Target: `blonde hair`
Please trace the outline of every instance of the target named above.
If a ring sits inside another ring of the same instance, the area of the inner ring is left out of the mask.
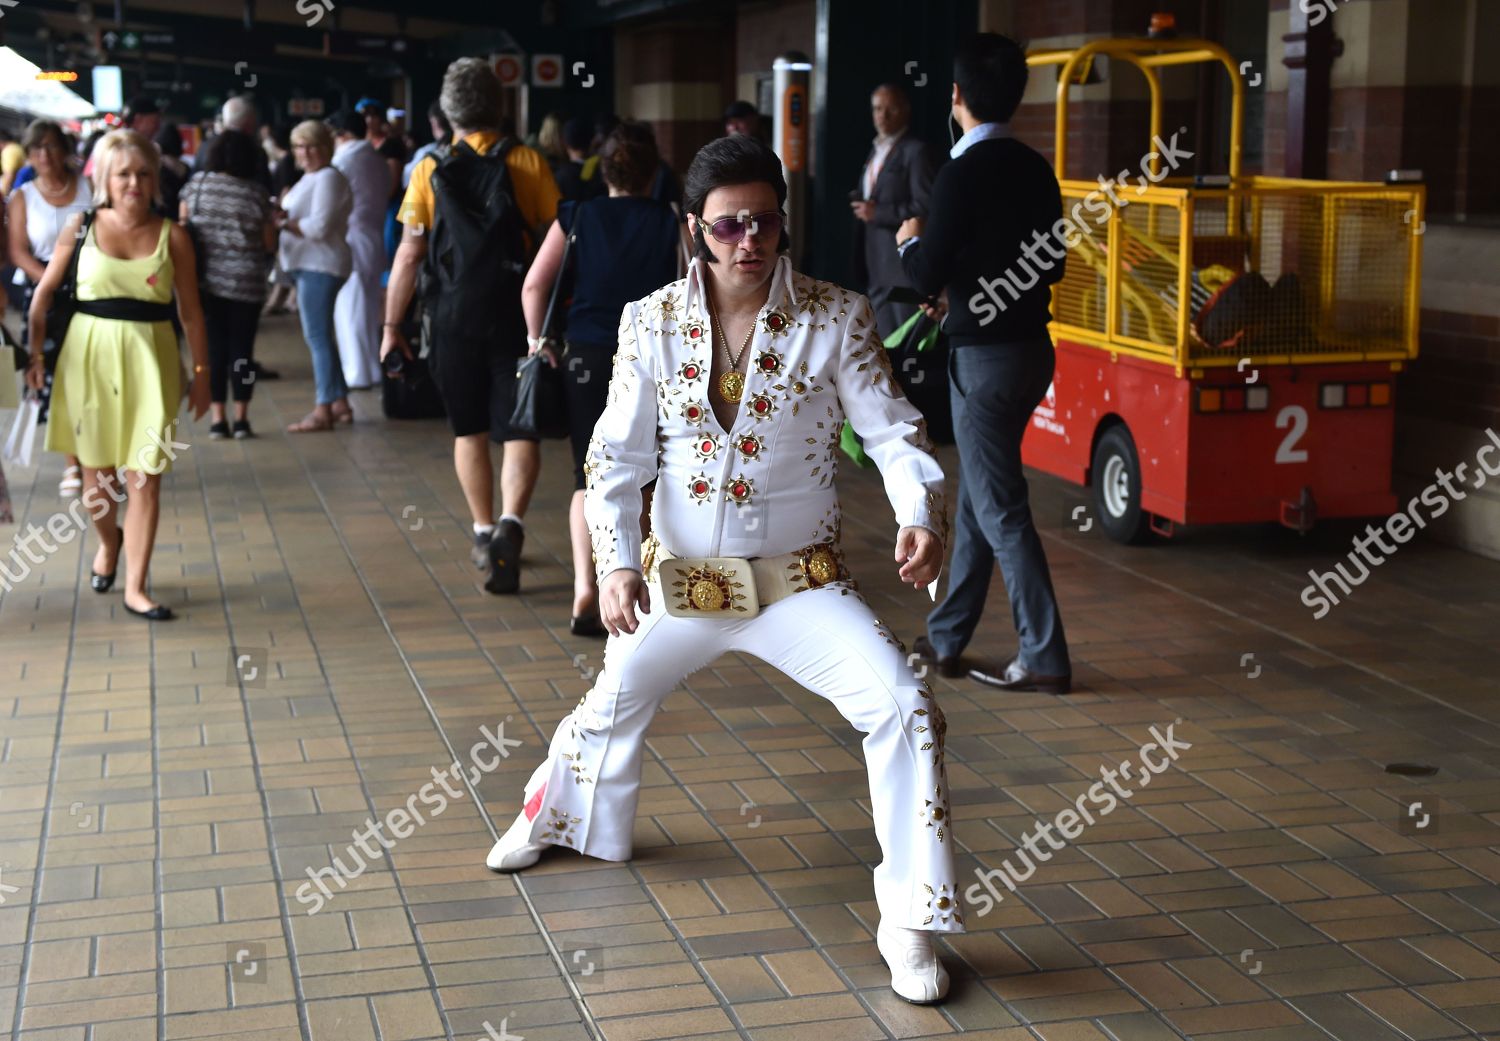
[[[563,121],[556,112],[546,114],[541,124],[538,134],[538,143],[541,151],[545,154],[555,158],[564,159],[568,156],[564,145],[562,133]]]
[[[303,144],[310,145],[322,151],[324,163],[331,162],[334,149],[333,137],[327,126],[319,120],[310,119],[297,124],[290,133],[291,145]]]
[[[160,191],[160,159],[158,150],[152,142],[139,132],[129,129],[118,129],[107,134],[98,141],[92,153],[93,172],[92,176],[93,186],[92,200],[95,207],[106,207],[112,204],[109,195],[109,183],[113,167],[121,155],[131,151],[145,161],[153,181],[152,201],[159,206],[162,202]]]

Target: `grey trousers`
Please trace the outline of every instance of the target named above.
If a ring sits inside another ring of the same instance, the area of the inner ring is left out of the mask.
[[[1055,357],[1050,339],[1044,335],[1032,341],[960,346],[950,352],[949,369],[952,413],[961,466],[947,594],[928,619],[929,638],[939,656],[956,656],[970,643],[983,611],[994,567],[999,563],[1019,640],[1018,663],[1039,675],[1071,675],[1068,649],[1044,551],[1033,522],[1021,457],[1021,441],[1033,410],[1042,399],[1053,376]]]

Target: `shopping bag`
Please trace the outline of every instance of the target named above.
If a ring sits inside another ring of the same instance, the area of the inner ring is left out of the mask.
[[[888,353],[894,375],[908,400],[921,411],[927,421],[929,437],[937,444],[953,443],[952,415],[948,394],[947,360],[949,347],[937,323],[933,322],[919,309],[884,339],[883,344]],[[874,463],[864,452],[861,439],[846,419],[841,430],[840,447],[848,457],[861,467],[874,467]]]
[[[40,416],[41,406],[40,400],[34,394],[28,393],[18,409],[5,444],[3,456],[4,461],[28,468],[32,462]]]
[[[549,365],[542,351],[517,361],[517,390],[515,407],[509,423],[511,433],[517,437],[566,438],[569,433],[566,393],[561,370]]]
[[[0,347],[0,410],[18,408],[20,402],[19,387],[23,380],[23,374],[17,371],[13,358],[18,355],[17,349],[7,344]]]

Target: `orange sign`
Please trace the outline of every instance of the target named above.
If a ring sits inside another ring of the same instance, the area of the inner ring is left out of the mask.
[[[78,78],[78,72],[68,70],[66,71],[39,71],[34,78],[37,80],[48,80],[68,82],[75,82]]]
[[[782,143],[783,149],[782,159],[786,170],[790,172],[800,171],[805,168],[808,143],[807,89],[803,84],[792,84],[787,87],[782,98],[784,135]]]

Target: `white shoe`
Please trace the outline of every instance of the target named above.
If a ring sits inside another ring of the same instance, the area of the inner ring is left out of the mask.
[[[889,925],[882,920],[877,929],[877,946],[892,973],[891,987],[898,996],[913,1004],[932,1004],[942,1001],[949,991],[949,976],[933,949],[932,932]]]
[[[544,846],[529,841],[531,833],[531,822],[522,814],[492,848],[486,859],[486,866],[492,870],[503,872],[519,871],[534,865],[539,859]]]

